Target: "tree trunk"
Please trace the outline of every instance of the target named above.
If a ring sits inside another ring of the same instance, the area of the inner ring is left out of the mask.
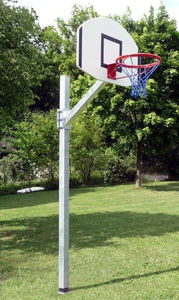
[[[137,141],[137,162],[136,177],[136,186],[137,188],[141,188],[141,170],[142,154],[142,145],[141,141]]]
[[[54,171],[52,165],[50,165],[50,177],[51,181],[54,181]]]
[[[31,185],[31,167],[29,163],[27,169],[28,167],[28,185],[30,191]]]
[[[4,161],[3,164],[3,178],[4,188],[6,191],[7,187],[7,182],[6,169],[6,165]]]
[[[86,184],[89,185],[91,181],[91,160],[89,157],[89,163],[86,177]]]

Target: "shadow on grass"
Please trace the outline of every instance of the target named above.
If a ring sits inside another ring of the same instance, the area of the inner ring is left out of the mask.
[[[57,202],[58,200],[58,191],[44,191],[42,192],[35,192],[23,194],[11,195],[1,196],[0,199],[0,208],[1,210],[8,209],[20,208],[46,204],[48,203]]]
[[[87,289],[91,288],[95,288],[100,286],[112,284],[119,283],[124,281],[128,281],[142,278],[146,278],[152,276],[154,276],[170,272],[175,272],[179,270],[179,267],[175,267],[175,268],[168,269],[160,271],[152,272],[143,274],[135,275],[124,278],[118,278],[104,282],[91,285],[75,287],[70,289],[72,291]]]
[[[121,239],[125,238],[153,236],[160,236],[166,233],[175,232],[179,229],[179,216],[175,215],[159,214],[139,213],[127,211],[128,212],[111,212],[97,213],[77,215],[72,213],[70,216],[70,247],[76,249],[93,247],[114,246],[119,246],[119,242],[113,241],[112,238],[117,238]],[[38,217],[7,221],[0,222],[2,229],[1,234],[2,238],[1,243],[1,249],[8,251],[15,249],[21,250],[23,252],[41,252],[47,254],[52,254],[57,255],[58,251],[58,215],[53,215],[48,217]]]
[[[175,191],[179,191],[179,182],[173,182],[175,183],[170,183],[166,184],[166,182],[163,186],[161,183],[161,185],[157,183],[156,185],[146,185],[145,188],[148,189],[155,191],[162,191],[166,192]]]
[[[55,191],[32,192],[32,193],[13,195],[9,195],[1,196],[0,199],[0,210],[27,207],[46,204],[56,202],[58,202],[58,190],[53,190]],[[70,196],[73,196],[90,192],[94,192],[97,190],[94,188],[88,188],[84,187],[86,188],[71,189],[70,192]],[[72,200],[71,197],[70,200]]]

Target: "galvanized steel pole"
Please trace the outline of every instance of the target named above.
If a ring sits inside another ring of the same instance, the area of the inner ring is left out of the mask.
[[[60,133],[59,148],[59,293],[63,294],[69,291],[69,128],[63,127],[63,119],[65,115],[69,110],[69,101],[70,81],[69,77],[65,75],[60,77],[60,113],[60,119],[58,120],[59,124]]]
[[[75,106],[71,111],[70,108],[69,102],[70,86],[70,81],[69,76],[63,75],[60,78],[60,109],[57,110],[57,127],[60,131],[59,140],[59,293],[64,294],[69,291],[69,131],[70,127],[69,126],[87,106],[102,89],[106,83],[98,80],[89,90]]]

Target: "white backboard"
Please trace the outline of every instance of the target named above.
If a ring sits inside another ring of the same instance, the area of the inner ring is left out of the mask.
[[[128,32],[117,22],[112,19],[100,17],[89,20],[85,22],[78,28],[77,33],[77,66],[84,71],[97,79],[108,82],[123,86],[130,86],[130,80],[127,78],[118,79],[114,80],[107,78],[107,65],[114,63],[116,58],[122,55],[138,53],[138,48],[135,42]],[[117,77],[122,77],[127,76],[121,71],[116,73]],[[135,64],[139,63],[136,60]]]

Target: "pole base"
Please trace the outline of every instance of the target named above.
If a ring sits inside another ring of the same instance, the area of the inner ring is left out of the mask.
[[[58,292],[60,293],[58,294],[64,294],[68,292],[69,292],[69,288],[66,288],[62,289],[64,288],[59,288]]]

